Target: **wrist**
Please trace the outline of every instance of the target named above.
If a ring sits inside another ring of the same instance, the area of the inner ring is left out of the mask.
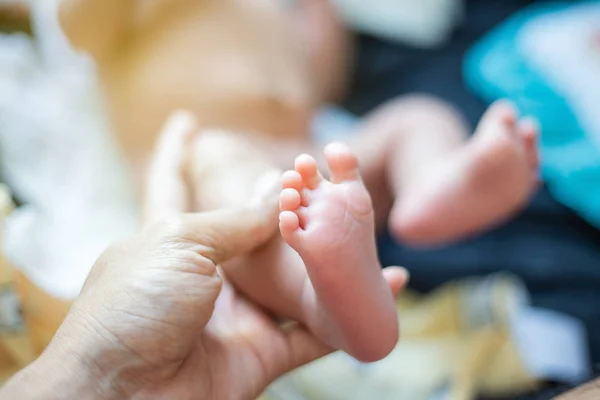
[[[0,394],[0,400],[19,400],[23,399],[32,400],[42,399],[47,400],[110,400],[120,398],[111,388],[113,384],[96,370],[93,365],[73,354],[61,354],[55,349],[50,347],[35,361],[12,378],[4,387]]]
[[[107,400],[128,399],[130,394],[126,389],[130,386],[124,378],[124,369],[115,363],[107,363],[105,359],[105,352],[95,333],[79,329],[79,324],[73,322],[70,314],[66,319],[48,347],[38,359],[14,376],[0,391],[0,400]]]

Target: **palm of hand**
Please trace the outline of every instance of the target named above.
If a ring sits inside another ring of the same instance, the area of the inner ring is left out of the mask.
[[[221,279],[213,262],[202,255],[196,244],[176,240],[157,243],[144,252],[127,252],[127,244],[119,247],[119,261],[113,263],[109,252],[101,266],[93,270],[81,296],[88,309],[86,315],[96,315],[95,321],[102,321],[97,327],[111,343],[107,343],[107,348],[120,349],[119,354],[110,356],[112,360],[123,360],[128,365],[118,367],[128,371],[128,380],[137,383],[129,391],[145,398],[220,399],[244,399],[257,397],[267,384],[281,374],[326,352],[326,348],[318,343],[303,329],[298,327],[285,331],[255,306],[239,296],[229,284]],[[106,282],[110,282],[110,294],[105,291],[96,299],[93,288],[98,282],[106,286]],[[128,269],[128,265],[144,265],[144,268]],[[123,257],[123,247],[129,256]],[[131,249],[140,247],[133,243]]]
[[[253,251],[273,237],[277,229],[279,177],[257,193],[259,202],[237,210],[221,210],[198,214],[181,214],[189,211],[191,198],[182,174],[187,146],[196,126],[191,115],[176,113],[166,125],[150,169],[146,199],[146,221],[161,221],[168,217],[175,218],[175,225],[158,227],[105,253],[91,272],[80,298],[73,307],[72,314],[84,314],[83,321],[92,326],[82,329],[86,333],[97,331],[103,333],[91,339],[97,353],[102,354],[102,347],[109,356],[93,362],[101,369],[119,372],[122,397],[200,399],[242,399],[253,398],[278,376],[332,351],[300,326],[284,330],[258,308],[237,294],[233,288],[218,275],[216,265]]]
[[[225,284],[217,302],[215,313],[199,339],[194,342],[189,355],[183,363],[175,379],[167,383],[161,391],[164,398],[233,399],[249,399],[258,397],[266,386],[282,373],[297,365],[298,361],[294,359],[298,351],[297,347],[303,344],[301,335],[291,338],[253,305],[239,297],[229,285]]]

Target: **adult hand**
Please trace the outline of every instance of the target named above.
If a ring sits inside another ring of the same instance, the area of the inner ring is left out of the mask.
[[[250,251],[270,238],[277,228],[277,189],[266,186],[259,196],[244,209],[218,211],[200,214],[179,214],[187,203],[179,166],[186,136],[185,117],[179,116],[169,124],[160,144],[149,185],[148,218],[170,221],[150,225],[143,233],[110,248],[97,261],[78,299],[46,352],[5,389],[3,395],[13,399],[23,398],[18,391],[30,386],[27,398],[61,399],[84,398],[239,399],[254,399],[278,376],[330,351],[301,326],[283,328],[252,304],[240,297],[222,277],[218,266],[226,260]]]

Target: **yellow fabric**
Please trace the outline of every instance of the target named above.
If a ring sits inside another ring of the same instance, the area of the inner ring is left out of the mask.
[[[527,391],[539,385],[537,381],[529,375],[522,364],[517,350],[511,339],[508,328],[509,317],[524,301],[525,293],[517,280],[509,276],[500,276],[493,279],[481,280],[469,280],[449,284],[427,296],[420,296],[414,293],[405,293],[397,302],[401,325],[402,337],[395,350],[384,360],[371,364],[360,364],[343,353],[337,353],[304,367],[285,377],[268,391],[263,400],[297,399],[316,400],[388,399],[427,400],[440,391],[448,392],[450,400],[471,400],[480,395],[508,395]]]

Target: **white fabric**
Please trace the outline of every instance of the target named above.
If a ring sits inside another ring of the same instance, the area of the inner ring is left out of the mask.
[[[332,0],[344,20],[354,29],[390,40],[403,42],[418,47],[432,47],[439,46],[447,40],[456,26],[461,22],[463,13],[463,0],[360,0]]]
[[[43,40],[38,48],[27,37],[18,35],[0,36],[0,154],[3,178],[26,205],[16,210],[6,222],[3,246],[6,256],[36,284],[53,296],[70,299],[77,295],[95,259],[111,242],[136,230],[139,223],[138,212],[124,165],[110,131],[97,85],[93,63],[72,52],[59,29],[55,11],[55,0],[34,0],[32,4],[35,31]]]
[[[587,335],[585,327],[581,321],[571,316],[550,310],[528,307],[516,314],[512,321],[511,331],[525,367],[534,376],[550,381],[566,382],[572,384],[579,384],[591,378],[590,363],[588,352]],[[559,347],[561,351],[554,351]]]

